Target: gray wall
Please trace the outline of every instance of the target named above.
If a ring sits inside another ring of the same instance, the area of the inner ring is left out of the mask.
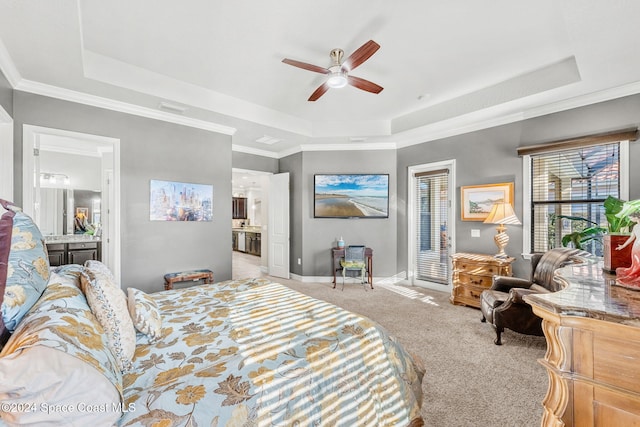
[[[302,153],[302,175],[294,184],[300,185],[301,205],[292,215],[300,217],[302,232],[301,248],[302,276],[332,276],[330,249],[336,245],[336,240],[342,236],[346,244],[364,244],[374,249],[374,276],[378,278],[396,274],[396,243],[397,223],[396,200],[396,150],[372,150],[364,151],[311,152],[307,151]],[[314,200],[313,195],[314,175],[320,173],[381,173],[390,175],[389,219],[330,219],[313,217]],[[297,268],[297,259],[300,255],[294,255],[292,261]]]
[[[231,137],[201,130],[11,90],[4,76],[0,76],[0,103],[15,119],[14,172],[16,203],[22,203],[22,124],[28,124],[113,137],[121,139],[122,267],[123,287],[136,286],[149,291],[161,290],[163,273],[190,268],[212,268],[217,281],[231,278],[231,208],[231,166],[243,169],[291,173],[291,272],[303,276],[331,276],[329,249],[341,235],[347,243],[364,243],[374,249],[374,273],[377,278],[392,275],[407,269],[407,166],[452,159],[457,160],[456,195],[459,204],[459,186],[508,181],[515,181],[516,213],[522,217],[522,161],[516,154],[516,147],[635,126],[640,122],[640,95],[632,96],[524,121],[395,150],[371,151],[301,152],[279,160],[231,151]],[[314,173],[389,173],[391,180],[390,217],[386,219],[313,219],[313,177]],[[151,223],[148,219],[148,185],[151,178],[214,184],[214,220],[210,223]],[[495,248],[493,241],[495,227],[476,222],[462,222],[456,212],[456,251],[491,253]],[[632,168],[640,157],[640,143],[631,143],[630,199],[640,198],[640,168]],[[517,256],[522,250],[522,226],[509,226],[510,242],[506,252]],[[518,257],[513,270],[519,277],[528,274],[528,264]],[[469,238],[472,227],[481,229],[481,238]]]
[[[164,273],[196,268],[211,268],[216,281],[231,279],[231,137],[220,134],[27,93],[14,91],[15,146],[15,194],[22,195],[22,125],[27,124],[111,137],[120,139],[121,193],[121,287],[133,286],[149,292],[163,289],[163,277]],[[149,220],[149,179],[157,179],[212,184],[214,189],[213,211],[214,219],[210,222],[158,222]]]
[[[11,86],[6,78],[0,70],[0,104],[9,115],[13,117],[13,90]]]
[[[460,186],[515,181],[515,200],[516,214],[522,219],[522,159],[515,154],[518,147],[632,127],[640,125],[640,94],[532,119],[520,122],[399,149],[397,154],[398,162],[398,206],[406,206],[407,190],[407,167],[417,165],[456,158],[456,195],[459,212],[460,200]],[[496,227],[478,222],[460,221],[460,213],[456,211],[456,252],[493,253],[496,249],[493,239]],[[519,256],[522,252],[522,226],[508,226],[510,241],[506,251],[517,259],[514,265],[514,275],[522,277],[529,274],[528,262]],[[407,217],[403,210],[398,216],[398,244],[397,271],[404,271],[407,267]],[[631,143],[630,154],[631,164],[630,187],[630,199],[640,198],[640,169],[633,166],[640,160],[640,142]],[[481,238],[470,238],[471,228],[481,229]]]
[[[252,154],[233,151],[232,154],[232,164],[233,168],[256,171],[275,173],[279,173],[279,160],[274,158],[266,157]]]

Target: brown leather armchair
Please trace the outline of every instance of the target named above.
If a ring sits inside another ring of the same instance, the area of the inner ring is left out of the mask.
[[[554,279],[555,270],[570,263],[579,261],[579,256],[586,256],[590,254],[578,249],[561,247],[552,249],[542,254],[533,254],[531,260],[531,279],[502,276],[494,276],[494,282],[490,289],[483,291],[480,299],[482,315],[482,322],[490,322],[496,331],[495,345],[501,345],[501,335],[505,328],[524,334],[542,336],[541,319],[533,313],[531,306],[523,300],[523,296],[534,293],[548,293],[560,290],[560,286]]]

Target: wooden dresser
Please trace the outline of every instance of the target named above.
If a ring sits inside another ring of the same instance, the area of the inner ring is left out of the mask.
[[[454,304],[472,306],[478,308],[480,307],[480,296],[483,290],[487,289],[493,284],[493,275],[512,276],[511,264],[515,258],[508,258],[500,259],[491,255],[468,253],[457,253],[452,256],[452,290],[450,301]]]
[[[544,411],[541,426],[640,426],[640,290],[631,290],[615,285],[615,276],[602,273],[603,263],[592,260],[585,264],[569,266],[556,271],[556,279],[566,287],[561,291],[549,294],[528,295],[523,298],[533,307],[534,312],[543,319],[543,328],[547,341],[547,350],[544,360],[540,361],[548,373],[549,384],[547,394],[543,401]]]

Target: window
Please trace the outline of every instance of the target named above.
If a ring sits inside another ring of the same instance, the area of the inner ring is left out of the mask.
[[[591,137],[566,142],[552,143],[547,146],[527,147],[520,149],[518,153],[525,156],[525,190],[530,196],[524,200],[525,224],[529,224],[530,236],[524,236],[525,253],[542,252],[555,247],[563,246],[562,240],[564,236],[598,225],[606,228],[607,222],[604,212],[603,202],[609,195],[626,200],[628,196],[627,175],[628,141],[615,140],[610,136],[594,144]],[[601,257],[603,244],[595,239],[585,244],[582,248]],[[627,134],[612,134],[618,136]]]
[[[531,172],[532,192],[531,196],[532,240],[532,252],[543,252],[551,248],[562,246],[562,238],[566,235],[594,225],[606,226],[603,203],[607,196],[620,197],[619,166],[620,152],[618,143],[613,143],[532,156],[531,161]],[[583,249],[601,256],[601,248],[596,241],[590,241]],[[583,218],[584,221],[571,218]]]

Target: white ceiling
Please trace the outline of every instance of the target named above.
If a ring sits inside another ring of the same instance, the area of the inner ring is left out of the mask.
[[[303,149],[399,147],[640,92],[640,51],[637,20],[640,15],[640,1],[621,0],[491,0],[408,0],[393,2],[386,0],[271,0],[219,1],[121,0],[0,0],[0,67],[15,88],[233,134],[234,149],[279,157]],[[352,74],[385,87],[378,96],[352,87],[331,90],[314,103],[306,100],[323,81],[322,75],[281,63],[284,57],[326,67],[330,66],[329,51],[339,46],[347,56],[371,38],[382,47]],[[186,108],[182,114],[158,108],[162,101]],[[254,142],[265,135],[281,140],[272,144]]]

